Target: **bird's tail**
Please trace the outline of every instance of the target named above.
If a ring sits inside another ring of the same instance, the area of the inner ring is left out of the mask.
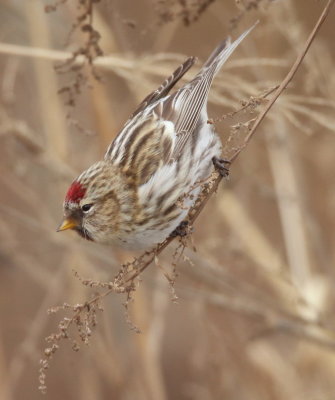
[[[258,20],[255,24],[239,36],[235,41],[231,43],[231,38],[229,37],[222,42],[217,46],[203,66],[198,75],[203,75],[208,73],[213,78],[237,47],[243,40],[254,28],[258,24]]]

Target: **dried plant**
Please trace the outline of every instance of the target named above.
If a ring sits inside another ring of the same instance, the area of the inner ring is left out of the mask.
[[[218,398],[331,399],[335,389],[333,381],[334,332],[332,283],[333,241],[332,233],[334,100],[333,60],[327,23],[301,66],[303,52],[291,72],[300,66],[298,75],[283,93],[291,75],[277,85],[306,35],[308,12],[301,14],[301,5],[290,0],[225,2],[189,1],[154,2],[155,8],[140,18],[136,2],[127,10],[126,1],[77,2],[81,6],[71,14],[67,14],[72,1],[48,1],[52,14],[38,15],[33,5],[15,9],[15,15],[31,14],[26,24],[24,19],[14,26],[27,28],[31,46],[19,38],[20,28],[13,37],[5,19],[1,20],[4,43],[0,43],[0,57],[3,67],[0,78],[1,193],[1,297],[3,325],[0,329],[0,397],[6,400],[22,396],[28,399],[36,398],[36,365],[40,356],[42,338],[50,332],[40,369],[40,390],[45,391],[48,378],[48,398],[82,398],[151,399]],[[168,50],[204,42],[204,33],[195,22],[201,18],[214,22],[198,55],[207,53],[212,34],[221,39],[223,26],[231,19],[232,28],[239,27],[255,14],[262,19],[252,44],[242,49],[246,57],[231,60],[213,87],[210,100],[214,117],[207,121],[226,132],[224,154],[232,160],[232,177],[222,190],[216,173],[204,184],[202,196],[190,216],[185,237],[170,239],[156,249],[128,262],[130,255],[90,245],[53,232],[59,216],[59,202],[66,186],[80,168],[92,162],[111,139],[111,131],[117,131],[128,110],[172,71],[185,57]],[[79,120],[85,115],[88,127],[99,134],[93,137],[70,132],[62,99],[56,96],[58,87],[71,86],[78,72],[86,75],[86,83],[94,88],[80,97],[75,91],[72,111]],[[41,23],[48,20],[47,31],[56,28],[55,37],[68,35],[64,15],[73,20],[72,52],[55,51]],[[88,31],[80,30],[89,20],[89,13],[78,23],[90,3],[93,10],[91,25],[102,37],[95,36],[97,46],[112,43],[110,55],[99,56]],[[121,43],[130,42],[135,35],[140,36],[141,56],[123,52]],[[280,92],[276,105],[263,122],[264,131],[249,142],[262,117]],[[50,61],[65,64],[72,59],[62,74],[55,74]],[[159,19],[157,37],[146,27]],[[14,6],[10,1],[0,7],[3,16]],[[172,18],[169,24],[160,17],[165,10]],[[46,319],[45,310],[53,304],[61,304],[49,310],[50,317]],[[92,72],[103,79],[103,85],[91,76]],[[322,6],[313,3],[313,13]],[[211,196],[211,207],[205,207]],[[190,30],[179,25],[191,25]]]
[[[101,80],[94,67],[93,62],[96,58],[103,55],[99,42],[101,38],[100,34],[94,27],[93,19],[94,13],[94,6],[101,0],[77,0],[77,14],[75,22],[73,24],[67,41],[69,42],[74,32],[79,31],[84,35],[84,39],[83,43],[79,48],[72,52],[71,57],[55,67],[56,72],[61,73],[71,73],[74,78],[69,84],[59,89],[59,93],[66,95],[66,105],[73,107],[76,105],[76,97],[81,94],[83,88],[89,84],[89,73],[96,79]],[[59,6],[65,4],[68,0],[62,0],[45,7],[46,12],[51,12],[56,11]],[[76,63],[79,57],[85,62]]]

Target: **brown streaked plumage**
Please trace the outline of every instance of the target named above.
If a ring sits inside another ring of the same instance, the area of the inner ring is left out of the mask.
[[[198,196],[200,188],[198,183],[209,177],[213,169],[213,159],[219,158],[221,151],[221,144],[211,125],[207,124],[207,97],[213,78],[233,51],[249,32],[252,28],[242,34],[233,44],[229,38],[217,47],[194,79],[174,93],[168,94],[179,79],[188,71],[195,61],[194,57],[189,58],[156,90],[147,96],[128,120],[123,128],[108,148],[103,160],[96,163],[86,170],[73,182],[68,191],[64,203],[64,220],[59,230],[74,229],[82,236],[97,242],[109,244],[117,244],[130,248],[149,248],[162,241],[186,218],[188,211]]]

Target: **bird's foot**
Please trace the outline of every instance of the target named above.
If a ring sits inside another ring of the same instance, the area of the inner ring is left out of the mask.
[[[216,169],[220,174],[222,177],[226,177],[229,176],[229,169],[231,162],[227,160],[221,158],[215,157],[213,157],[212,162],[213,160],[213,164]]]
[[[178,226],[170,235],[170,237],[175,237],[179,236],[180,237],[184,237],[191,233],[192,233],[193,229],[189,224],[189,221],[185,220],[186,221],[182,221]]]

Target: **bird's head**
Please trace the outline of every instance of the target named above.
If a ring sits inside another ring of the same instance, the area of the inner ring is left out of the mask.
[[[108,237],[111,231],[117,231],[120,215],[120,211],[119,200],[115,190],[119,181],[111,169],[111,166],[102,161],[93,165],[79,176],[70,186],[66,194],[65,199],[63,204],[64,218],[57,231],[62,231],[70,229],[74,230],[85,239],[100,242],[108,242]]]

